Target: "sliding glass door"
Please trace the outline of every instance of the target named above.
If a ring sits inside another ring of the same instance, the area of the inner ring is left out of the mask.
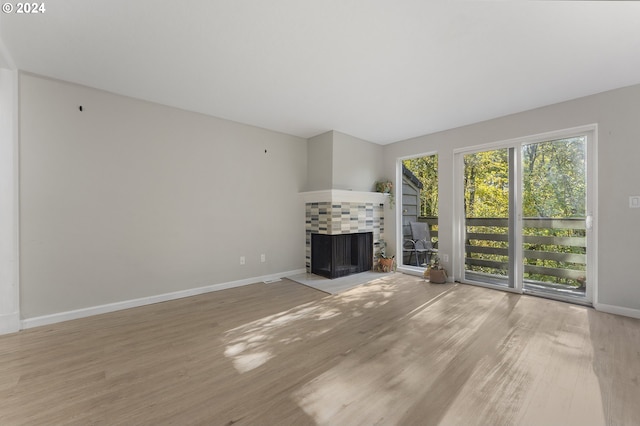
[[[469,281],[478,281],[512,288],[515,286],[513,258],[510,254],[514,243],[512,235],[513,229],[509,226],[512,196],[512,168],[513,147],[464,154],[464,228],[465,232],[464,247],[465,255],[464,278]]]
[[[594,242],[593,221],[594,192],[591,184],[595,157],[588,147],[594,144],[595,132],[592,128],[584,131],[547,139],[532,138],[515,141],[493,148],[457,153],[460,192],[458,196],[459,207],[459,274],[463,281],[582,303],[590,303],[595,276],[592,272]]]
[[[535,143],[522,145],[522,185],[523,201],[522,205],[523,219],[522,233],[524,268],[524,290],[544,294],[554,294],[577,298],[584,298],[586,290],[587,248],[586,240],[589,217],[587,210],[586,135]]]

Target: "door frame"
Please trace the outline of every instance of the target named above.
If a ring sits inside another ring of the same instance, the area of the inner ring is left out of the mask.
[[[587,260],[587,283],[584,304],[598,304],[597,260],[598,242],[598,188],[597,145],[598,127],[596,123],[581,126],[477,145],[454,149],[454,183],[453,272],[455,281],[521,294],[525,292],[523,280],[522,226],[522,186],[521,147],[526,144],[538,143],[581,135],[586,136],[586,215],[591,218],[591,228],[586,230]],[[516,208],[513,216],[515,220],[514,227],[515,240],[509,244],[517,248],[514,252],[514,288],[464,280],[465,258],[464,236],[465,232],[464,189],[464,155],[470,153],[515,147],[512,176],[516,179],[516,185],[510,185],[510,203]],[[579,300],[558,295],[550,298],[577,303]],[[528,292],[528,293],[543,296],[537,293]]]
[[[403,177],[402,172],[402,165],[404,160],[434,155],[438,155],[438,171],[441,171],[439,151],[433,150],[413,155],[400,156],[396,158],[396,164],[395,168],[396,174],[396,182],[394,195],[396,200],[395,216],[396,230],[396,264],[398,271],[412,275],[422,276],[424,268],[404,264],[404,255],[403,251],[404,245],[403,227],[402,196],[402,181]],[[438,174],[438,189],[440,192],[440,177]]]

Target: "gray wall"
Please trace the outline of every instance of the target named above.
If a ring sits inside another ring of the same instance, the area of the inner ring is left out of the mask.
[[[315,191],[320,190],[333,189],[333,131],[329,131],[316,136],[308,140],[308,174],[307,191]]]
[[[453,236],[443,230],[452,229],[453,221],[453,149],[460,148],[597,123],[599,151],[598,162],[599,209],[598,226],[598,263],[599,303],[636,310],[640,310],[640,279],[634,267],[640,257],[640,209],[628,209],[628,195],[640,195],[640,127],[637,122],[640,115],[640,84],[488,121],[395,143],[385,146],[384,169],[388,175],[395,175],[396,159],[436,149],[439,155],[439,229],[439,249],[444,253],[452,254]],[[388,220],[386,231],[392,233],[393,237],[388,239],[395,242],[395,224]]]
[[[376,181],[382,179],[380,173],[382,166],[382,157],[383,147],[379,145],[336,131],[330,131],[308,139],[308,166],[309,164],[307,191],[335,189],[359,191],[374,191]]]
[[[307,143],[304,139],[103,92],[85,87],[23,74],[20,89],[20,192],[21,317],[28,318],[304,268],[304,208],[297,194],[305,188],[307,176]],[[246,265],[239,266],[239,256],[246,256]],[[260,253],[266,253],[267,263],[260,263]]]
[[[594,123],[599,125],[599,303],[640,310],[640,280],[632,267],[640,256],[640,209],[628,209],[628,196],[640,194],[640,128],[636,123],[640,107],[640,86],[634,86],[392,144],[383,147],[334,131],[307,140],[23,73],[20,88],[20,200],[21,314],[28,318],[299,269],[304,265],[304,210],[297,193],[304,190],[337,189],[372,190],[375,180],[396,176],[396,158],[437,150],[440,163],[440,251],[452,254],[453,241],[450,231],[453,224],[453,149],[466,147]],[[395,253],[395,221],[387,219],[385,233]],[[247,265],[239,266],[239,256],[246,255]],[[260,253],[267,254],[267,263],[259,263]]]
[[[375,191],[375,182],[382,179],[380,172],[382,165],[382,157],[383,147],[379,145],[339,132],[334,131],[333,165],[333,188],[360,191]],[[394,175],[389,175],[389,179],[393,176]]]

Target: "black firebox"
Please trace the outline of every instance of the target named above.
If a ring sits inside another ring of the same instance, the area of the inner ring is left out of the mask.
[[[316,234],[311,234],[311,272],[331,279],[346,276],[352,274],[371,270],[373,265],[373,232],[367,232],[365,233],[356,233],[332,235]]]

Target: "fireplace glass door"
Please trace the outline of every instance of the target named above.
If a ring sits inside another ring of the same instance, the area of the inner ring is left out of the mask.
[[[373,265],[373,234],[370,232],[366,233],[356,233],[332,235],[320,234],[311,234],[311,265],[312,273],[326,277],[331,279],[346,276],[352,274],[371,270]]]

